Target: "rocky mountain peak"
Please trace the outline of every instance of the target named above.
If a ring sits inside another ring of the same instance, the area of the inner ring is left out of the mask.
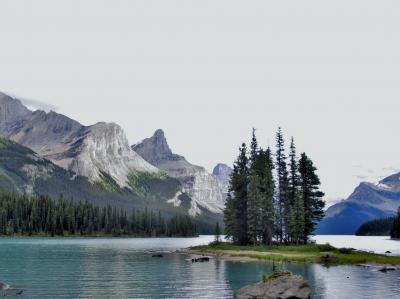
[[[400,190],[400,173],[396,173],[396,174],[390,176],[380,181],[376,186],[384,190],[395,192],[399,192]]]
[[[164,131],[161,128],[155,131],[152,137],[145,139],[140,143],[132,146],[132,149],[136,152],[147,161],[153,165],[157,165],[161,162],[170,161],[184,160],[184,157],[179,155],[173,154],[170,148],[166,139]]]
[[[21,101],[1,92],[0,93],[0,127],[3,129],[7,129],[8,125],[19,121],[23,118],[32,112],[24,106]]]
[[[213,170],[213,174],[216,176],[220,176],[229,177],[232,172],[232,168],[225,164],[221,163],[220,163],[216,165]]]
[[[164,171],[170,176],[179,180],[182,185],[182,193],[186,193],[191,199],[191,207],[189,212],[193,217],[202,213],[202,208],[215,213],[222,213],[225,203],[225,189],[222,182],[215,176],[207,172],[204,167],[191,164],[182,156],[173,153],[169,147],[163,131],[158,129],[152,137],[145,139],[140,143],[131,147],[136,152],[149,163]],[[174,201],[174,204],[179,205],[179,201]]]

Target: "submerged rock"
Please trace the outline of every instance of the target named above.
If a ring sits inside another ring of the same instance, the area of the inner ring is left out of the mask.
[[[386,273],[386,272],[395,271],[398,269],[395,267],[388,267],[386,266],[382,268],[378,270],[378,271]]]
[[[1,283],[0,281],[0,292],[1,290],[0,296],[5,297],[15,294],[15,295],[19,295],[18,296],[23,294],[24,290],[20,289],[18,289],[7,284]]]
[[[199,258],[194,258],[192,259],[192,263],[200,263],[209,262],[210,260],[210,258],[208,257],[201,257]]]
[[[303,299],[307,299],[311,298],[311,291],[310,287],[308,283],[305,279],[300,276],[282,276],[275,279],[265,282],[261,282],[257,284],[245,287],[241,289],[235,294],[234,298],[237,299]]]

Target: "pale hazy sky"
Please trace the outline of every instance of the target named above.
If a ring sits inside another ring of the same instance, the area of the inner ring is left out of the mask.
[[[329,200],[348,196],[360,180],[377,178],[400,171],[400,139],[398,135],[400,106],[400,1],[216,1],[165,1],[68,0],[60,1],[1,0],[0,8],[0,90],[29,99],[29,105],[39,105],[35,100],[44,102],[46,109],[54,109],[87,125],[100,121],[116,122],[124,128],[132,144],[149,136],[158,128],[163,128],[174,151],[187,157],[190,162],[205,166],[210,170],[218,162],[232,163],[240,143],[250,138],[251,128],[255,127],[262,145],[273,145],[275,128],[282,126],[287,137],[295,136],[299,151],[306,151],[316,164]]]

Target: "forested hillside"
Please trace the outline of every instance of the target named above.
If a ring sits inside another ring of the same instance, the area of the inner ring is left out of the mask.
[[[175,237],[180,236],[187,237],[196,235],[196,227],[189,216],[177,216],[167,219],[159,212],[147,209],[142,210],[134,209],[129,213],[122,209],[116,208],[109,205],[101,207],[87,202],[75,202],[61,198],[54,200],[47,196],[34,197],[9,193],[0,193],[0,235],[35,235],[58,236],[140,236],[150,237],[161,236]]]

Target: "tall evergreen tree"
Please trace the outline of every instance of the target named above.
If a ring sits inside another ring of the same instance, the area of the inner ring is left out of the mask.
[[[258,241],[259,236],[261,236],[262,232],[262,217],[261,204],[263,197],[260,189],[261,187],[261,180],[259,176],[252,174],[249,179],[248,198],[248,206],[247,204],[248,212],[248,230],[249,240],[251,244],[256,245]]]
[[[271,245],[273,237],[275,230],[275,211],[274,202],[275,184],[272,171],[273,171],[274,167],[271,155],[271,151],[269,147],[265,152],[262,152],[262,156],[264,157],[264,167],[263,165],[264,172],[262,178],[262,190],[261,213],[261,229],[262,227],[261,235],[263,243],[267,245]]]
[[[215,243],[218,244],[221,242],[221,231],[220,227],[219,222],[216,222],[215,229],[215,233],[214,231],[215,237]]]
[[[324,217],[324,211],[325,203],[323,200],[324,193],[320,189],[320,180],[316,172],[317,170],[312,161],[308,157],[305,153],[302,153],[299,163],[300,183],[300,190],[302,199],[304,206],[305,222],[303,238],[303,242],[306,243],[308,242],[308,237],[312,234],[315,229],[316,224]]]
[[[289,190],[288,197],[287,213],[292,216],[292,210],[296,207],[294,207],[296,203],[296,198],[298,195],[299,180],[298,167],[297,156],[296,151],[296,147],[294,142],[294,138],[292,137],[291,139],[289,157],[289,176],[288,180],[289,184],[288,188]],[[292,237],[291,234],[288,234],[289,243],[290,242]],[[290,227],[288,231],[291,231]]]
[[[394,239],[400,239],[400,207],[399,207],[397,215],[394,219],[393,224],[391,231],[391,237]]]
[[[277,219],[278,223],[277,230],[277,235],[278,239],[281,243],[287,240],[287,236],[290,213],[289,183],[287,167],[285,151],[284,139],[282,131],[279,126],[276,136],[276,160],[277,182],[278,185],[276,198],[277,212]]]
[[[234,165],[234,168],[231,176],[230,189],[230,195],[227,200],[225,213],[226,229],[226,233],[227,237],[232,238],[234,242],[244,245],[247,245],[249,240],[248,231],[248,217],[247,213],[248,195],[249,168],[248,166],[247,147],[244,142],[239,149],[239,155]]]
[[[250,149],[250,166],[251,170],[254,168],[258,154],[259,154],[258,147],[258,143],[255,132],[256,132],[255,128],[253,128],[252,135],[252,139]]]
[[[290,158],[289,167],[289,188],[290,204],[292,207],[295,203],[295,201],[298,191],[299,181],[298,166],[296,150],[296,147],[294,142],[294,138],[292,136],[291,140],[290,149],[289,160]]]
[[[289,231],[291,239],[291,243],[298,245],[304,242],[305,223],[305,219],[304,206],[301,196],[297,192],[295,196],[295,201],[290,213],[290,218]]]

